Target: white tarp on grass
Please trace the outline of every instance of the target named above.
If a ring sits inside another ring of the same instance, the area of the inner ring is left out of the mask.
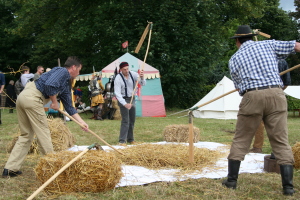
[[[154,170],[139,166],[135,166],[123,165],[122,170],[124,175],[116,187],[130,186],[137,185],[142,185],[154,182],[158,182],[163,181],[168,182],[177,181],[181,181],[189,179],[209,178],[216,179],[222,178],[227,176],[228,171],[227,170],[228,165],[227,160],[227,156],[229,151],[229,147],[223,144],[211,142],[199,142],[194,144],[197,148],[206,148],[212,150],[220,150],[226,152],[225,156],[217,161],[214,167],[205,168],[201,171],[195,171],[192,173],[183,174],[180,170],[172,169]],[[250,153],[246,155],[245,160],[241,162],[240,173],[263,173],[264,159],[265,154]],[[74,146],[68,150],[77,151],[81,151],[85,150],[89,146]],[[109,146],[102,146],[104,150],[112,150]],[[131,147],[113,146],[117,149],[126,148]],[[167,144],[167,142],[159,142],[157,143],[150,143],[153,144]],[[174,144],[185,144],[183,143],[171,143]],[[189,143],[184,143],[187,145]]]

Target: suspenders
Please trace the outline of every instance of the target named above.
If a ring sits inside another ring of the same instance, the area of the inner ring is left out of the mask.
[[[121,77],[123,80],[125,87],[125,98],[128,98],[127,89],[127,84],[126,84],[124,76],[120,73],[119,73]],[[133,83],[133,90],[134,88],[134,87],[135,83],[134,85],[135,82],[131,73],[129,72],[131,78]]]

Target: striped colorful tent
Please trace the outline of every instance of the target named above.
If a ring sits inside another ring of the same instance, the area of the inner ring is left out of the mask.
[[[161,84],[160,76],[159,71],[155,68],[145,63],[144,66],[144,75],[147,81],[146,86],[141,87],[140,95],[136,99],[136,115],[142,117],[165,117],[166,115],[164,103],[164,99]],[[130,70],[137,72],[142,65],[143,65],[143,61],[142,61],[128,53],[126,53],[102,69],[102,79],[104,86],[108,82],[108,78],[114,73],[116,66],[118,67],[121,62],[128,62]]]

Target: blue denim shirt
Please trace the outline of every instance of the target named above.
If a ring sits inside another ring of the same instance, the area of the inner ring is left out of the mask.
[[[63,67],[56,67],[47,72],[42,74],[39,79],[38,78],[35,82],[37,88],[43,95],[47,100],[50,96],[58,95],[58,96],[63,104],[65,109],[66,110],[68,114],[72,115],[77,113],[76,109],[72,106],[71,90],[70,81],[71,77],[67,69]]]

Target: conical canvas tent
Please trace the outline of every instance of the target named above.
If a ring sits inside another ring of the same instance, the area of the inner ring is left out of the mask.
[[[139,96],[136,96],[136,116],[143,117],[165,117],[166,115],[164,103],[164,99],[161,84],[159,71],[155,68],[145,63],[144,66],[144,76],[147,81],[146,86],[142,86],[138,92]],[[143,65],[143,61],[142,61],[128,53],[126,53],[105,67],[101,70],[102,74],[102,82],[104,86],[109,80],[109,77],[114,74],[115,69],[119,70],[119,64],[122,62],[128,62],[129,66],[129,70],[137,72],[142,65]],[[87,74],[83,75],[79,75],[76,80],[90,80],[92,74]]]
[[[300,91],[299,93],[300,89],[300,86],[288,86],[284,91],[284,93],[295,98],[300,99]]]
[[[237,114],[239,109],[239,105],[241,101],[242,98],[243,97],[239,96],[238,92],[234,92],[230,94],[211,103],[199,108],[193,112],[194,117],[199,118],[205,118],[226,119],[237,119]],[[228,78],[225,75],[222,80],[204,97],[197,103],[191,108],[193,108],[209,101],[222,95],[235,89],[233,82]]]

